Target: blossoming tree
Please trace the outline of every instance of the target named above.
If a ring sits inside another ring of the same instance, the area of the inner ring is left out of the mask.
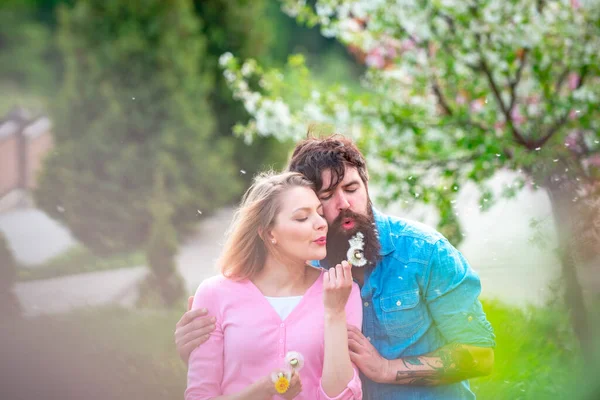
[[[584,347],[589,345],[590,337],[581,287],[577,278],[577,266],[591,263],[600,247],[600,82],[598,50],[600,46],[600,3],[595,0],[428,0],[318,0],[313,8],[301,0],[283,0],[284,11],[306,25],[319,24],[324,35],[338,38],[368,69],[361,83],[364,91],[351,91],[336,83],[322,90],[315,87],[301,56],[291,56],[288,68],[296,80],[291,86],[278,70],[264,70],[253,60],[239,60],[229,53],[223,55],[220,61],[232,91],[254,117],[248,124],[237,126],[235,131],[250,141],[256,135],[298,139],[304,136],[309,122],[326,123],[355,138],[365,151],[373,178],[387,184],[382,195],[387,200],[417,201],[434,205],[440,213],[440,230],[456,243],[461,237],[454,208],[456,193],[469,180],[481,188],[481,208],[488,208],[498,196],[513,196],[525,186],[548,191],[559,236],[561,262],[567,302],[571,309],[574,329]],[[497,194],[486,183],[499,169],[515,170],[517,178]]]

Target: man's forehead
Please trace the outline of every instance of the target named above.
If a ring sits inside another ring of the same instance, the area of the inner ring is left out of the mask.
[[[345,166],[344,171],[344,175],[343,179],[336,184],[335,187],[331,187],[332,181],[334,177],[330,168],[326,169],[321,172],[321,176],[322,186],[320,192],[329,191],[334,189],[338,186],[354,180],[360,177],[356,168],[351,166]],[[336,176],[335,179],[339,179]]]

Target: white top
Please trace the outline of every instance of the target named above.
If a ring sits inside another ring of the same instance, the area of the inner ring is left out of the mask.
[[[278,314],[282,320],[285,320],[287,317],[299,303],[303,296],[276,297],[271,297],[265,296],[265,297]]]

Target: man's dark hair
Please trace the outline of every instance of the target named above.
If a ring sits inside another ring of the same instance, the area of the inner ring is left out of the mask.
[[[366,162],[361,152],[351,140],[339,134],[335,134],[326,138],[317,138],[312,136],[310,130],[308,131],[307,138],[297,145],[292,155],[289,165],[288,170],[294,172],[299,172],[315,184],[316,191],[327,190],[333,189],[343,180],[346,166],[352,167],[356,168],[363,182],[366,186],[368,179],[368,175],[366,167]],[[321,176],[321,172],[327,169],[331,169],[331,185],[327,188],[323,188],[323,182]]]

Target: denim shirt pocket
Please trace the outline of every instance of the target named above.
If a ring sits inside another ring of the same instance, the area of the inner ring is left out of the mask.
[[[422,327],[425,322],[423,311],[423,306],[420,302],[420,293],[419,289],[412,289],[414,290],[402,291],[380,298],[380,305],[382,312],[382,319],[388,335],[399,338],[408,338],[414,335]]]

